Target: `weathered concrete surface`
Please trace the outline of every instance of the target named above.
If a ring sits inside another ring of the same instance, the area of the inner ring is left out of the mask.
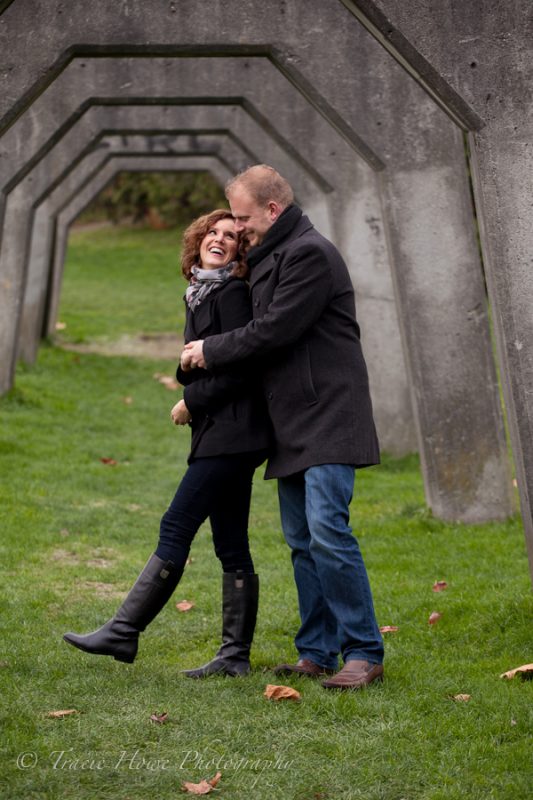
[[[452,92],[463,98],[480,118],[481,125],[467,119],[463,123],[469,135],[474,192],[485,268],[511,440],[516,468],[530,567],[533,576],[533,301],[533,239],[531,191],[533,168],[533,5],[527,0],[496,4],[488,0],[459,4],[447,0],[414,0],[408,4],[387,0],[361,1],[356,4],[412,61],[416,69],[424,71],[424,62],[428,62],[445,83],[442,93],[444,103],[453,106]],[[432,89],[436,86],[434,76],[426,70],[425,78]],[[416,51],[409,54],[404,41]]]
[[[253,45],[259,45],[281,72],[374,168],[385,163],[383,183],[386,208],[391,209],[393,202],[412,210],[389,219],[388,232],[401,299],[411,298],[409,310],[420,310],[415,319],[401,307],[404,338],[412,376],[429,503],[440,516],[470,520],[504,515],[510,508],[502,427],[487,336],[478,332],[487,325],[482,313],[475,331],[466,312],[479,305],[476,291],[470,291],[468,309],[460,302],[479,266],[469,249],[470,237],[464,219],[453,256],[463,264],[462,281],[446,294],[450,305],[445,325],[437,290],[450,266],[447,237],[436,237],[434,231],[456,224],[455,207],[464,207],[464,182],[455,179],[459,164],[463,163],[462,147],[451,122],[370,36],[341,2],[327,0],[313,7],[313,25],[309,26],[309,4],[270,4],[266,9],[229,3],[215,7],[207,20],[201,8],[189,3],[180,4],[173,27],[162,8],[160,14],[134,3],[121,6],[120,20],[97,2],[98,33],[80,6],[80,16],[68,21],[58,38],[54,32],[54,53],[59,53],[55,68],[47,54],[25,65],[31,77],[45,64],[55,72],[66,64],[66,44],[82,41],[88,53],[92,42],[112,48],[124,43],[142,48],[146,54],[165,51],[172,26],[174,54],[181,47],[209,44],[213,54],[224,30],[226,52],[254,52]],[[446,176],[446,203],[437,196],[443,184],[437,180],[433,192],[426,191],[424,208],[413,202],[412,189],[437,175]],[[458,337],[462,342],[461,365],[454,363],[453,383],[449,372],[439,371],[443,353],[453,353]],[[278,95],[278,116],[297,124],[285,92]],[[17,96],[25,84],[17,53],[12,63]],[[22,39],[21,19],[11,16],[13,44]],[[305,150],[311,138],[308,131],[294,140]],[[415,219],[422,210],[428,234],[417,228]],[[434,279],[423,281],[418,273],[421,262]],[[446,443],[446,450],[434,452],[434,441]],[[247,84],[247,74],[242,71],[235,85]],[[465,385],[459,385],[464,373],[475,376]],[[240,62],[246,71],[254,59],[246,57]],[[458,396],[462,402],[461,416],[454,411]],[[30,128],[28,141],[33,146],[36,128]],[[229,41],[225,19],[232,19]],[[453,275],[460,273],[460,264],[454,263]],[[493,466],[493,481],[486,479]],[[162,31],[163,16],[169,29]],[[70,66],[56,80],[60,83]],[[0,19],[2,23],[14,5]],[[128,81],[127,69],[121,76]]]
[[[384,449],[397,455],[412,451],[416,446],[411,405],[400,341],[387,253],[380,219],[381,213],[373,174],[360,159],[354,161],[352,148],[295,92],[289,97],[291,105],[298,113],[298,129],[290,120],[282,126],[283,136],[272,126],[265,127],[274,140],[269,149],[260,148],[262,159],[273,164],[294,183],[298,198],[319,229],[334,239],[345,254],[358,294],[358,311],[362,326],[379,433]],[[218,125],[228,125],[242,139],[256,143],[267,136],[257,125],[258,114],[248,101],[245,115],[239,106],[211,107],[209,113],[201,107],[182,106],[166,107],[161,111],[152,106],[144,108],[144,120],[137,123],[147,129],[170,125],[181,115],[181,122],[194,119],[197,125],[213,125],[213,113],[218,113]],[[269,76],[271,106],[262,105],[274,117],[283,82],[279,75],[264,74],[250,66],[249,84],[253,87],[255,74],[259,85]],[[312,136],[309,165],[301,155],[296,163],[292,158],[292,148],[286,137],[305,131]],[[78,144],[82,140],[79,127],[91,115],[91,127],[97,118],[92,107],[64,137],[69,148],[71,139]],[[122,122],[113,122],[114,129],[121,125],[130,127],[134,107],[125,106],[117,110]],[[344,191],[327,192],[327,210],[324,206],[322,187],[329,188],[334,181]],[[147,93],[156,84],[160,92],[164,77],[154,82],[151,74],[148,79],[144,78]],[[99,78],[102,87],[113,88],[105,74]],[[134,81],[136,89],[144,86],[140,74]],[[67,86],[56,87],[61,97],[65,96]],[[323,143],[329,135],[330,148],[324,150]],[[66,163],[71,164],[74,157],[70,151]],[[41,107],[32,110],[41,117]],[[102,59],[96,65],[102,73]],[[301,173],[307,180],[307,184],[302,183]],[[163,75],[168,82],[168,68]],[[188,85],[192,92],[199,87]],[[197,116],[203,113],[203,123]],[[137,59],[134,66],[142,66]],[[376,314],[380,324],[376,325]]]

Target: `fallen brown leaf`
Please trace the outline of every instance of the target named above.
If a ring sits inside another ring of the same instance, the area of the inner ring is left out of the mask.
[[[433,585],[432,589],[434,592],[438,592],[446,590],[448,587],[448,585],[446,581],[436,581]]]
[[[167,712],[157,713],[158,712],[154,713],[150,716],[150,721],[160,724],[163,724],[168,721],[168,714]]]
[[[290,687],[281,685],[275,685],[267,684],[264,695],[267,699],[280,700],[288,699],[298,701],[301,699],[300,693],[296,690]]]
[[[117,463],[116,459],[104,457],[99,459],[103,464],[111,466],[115,466]]]
[[[70,715],[74,714],[79,713],[77,709],[69,709],[67,710],[62,710],[52,711],[48,712],[47,716],[54,718],[61,718]]]
[[[437,621],[441,619],[442,615],[441,613],[437,612],[432,612],[429,617],[428,622],[431,625],[435,624]]]
[[[176,608],[181,612],[186,612],[192,609],[195,605],[195,603],[184,599],[178,603],[176,603]]]
[[[458,694],[452,697],[452,699],[459,702],[467,702],[471,699],[471,695],[467,694]]]
[[[500,675],[500,678],[505,678],[510,679],[514,678],[519,673],[523,679],[533,679],[533,664],[527,664],[511,670]]]
[[[159,373],[155,373],[153,376],[155,380],[156,380],[170,390],[174,390],[179,388],[179,384],[175,378],[171,376]]]
[[[127,396],[123,398],[122,397],[122,402],[127,405],[131,405],[133,403],[133,399],[131,396]]]
[[[197,795],[204,795],[210,793],[217,785],[221,778],[221,773],[217,772],[215,776],[209,780],[205,779],[197,784],[189,782],[184,782],[182,785],[182,791]]]
[[[400,627],[393,625],[384,625],[386,626],[381,626],[379,629],[381,633],[393,633],[398,631]]]

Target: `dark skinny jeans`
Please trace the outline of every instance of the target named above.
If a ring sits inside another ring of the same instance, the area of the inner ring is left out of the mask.
[[[223,571],[253,573],[254,567],[249,548],[248,535],[248,521],[254,470],[263,460],[264,456],[255,452],[195,459],[191,461],[171,503],[161,520],[159,542],[155,554],[163,560],[171,560],[178,568],[185,565],[194,536],[203,522],[209,517],[215,552],[221,562]]]

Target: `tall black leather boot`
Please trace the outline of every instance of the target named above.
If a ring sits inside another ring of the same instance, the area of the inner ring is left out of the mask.
[[[223,573],[222,644],[214,658],[209,662],[199,668],[182,671],[189,678],[202,678],[214,674],[223,674],[231,676],[243,676],[250,672],[250,653],[257,617],[259,586],[259,580],[256,574],[238,572],[236,573]]]
[[[171,596],[182,575],[183,567],[177,568],[173,562],[164,560],[153,554],[148,561],[122,605],[111,620],[92,633],[85,635],[67,633],[62,637],[65,641],[83,651],[98,655],[109,655],[122,662],[132,663],[137,653],[139,635],[162,609]]]

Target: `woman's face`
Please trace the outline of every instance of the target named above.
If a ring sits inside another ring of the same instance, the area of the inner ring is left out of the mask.
[[[232,261],[236,259],[238,248],[238,235],[235,229],[235,221],[229,217],[216,222],[209,228],[200,245],[200,266],[204,269],[215,269],[226,266]]]

